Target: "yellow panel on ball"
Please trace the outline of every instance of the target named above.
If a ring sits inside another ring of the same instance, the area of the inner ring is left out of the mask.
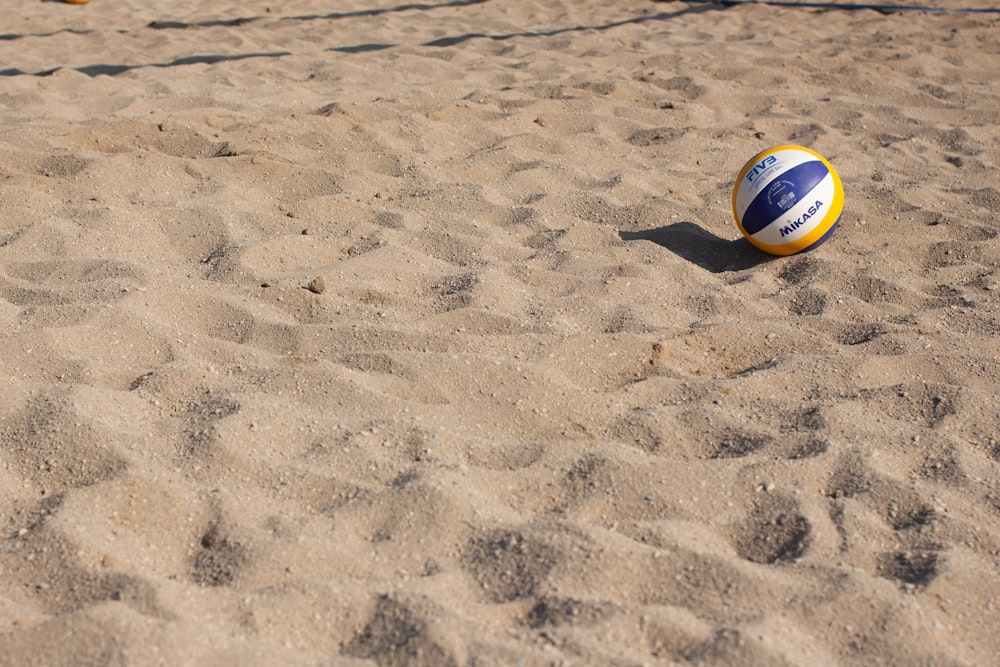
[[[844,193],[841,179],[829,161],[814,151],[797,145],[781,145],[762,151],[749,160],[740,171],[733,190],[732,205],[735,220],[741,232],[756,247],[773,255],[789,255],[813,249],[828,239],[838,224],[844,207]]]

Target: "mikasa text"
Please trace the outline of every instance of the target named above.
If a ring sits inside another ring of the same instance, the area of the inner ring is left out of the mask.
[[[810,206],[804,214],[779,230],[782,237],[786,236],[804,224],[813,216],[817,214],[824,205],[823,202],[817,200],[814,204]]]
[[[746,178],[749,183],[753,183],[756,178],[777,162],[777,158],[772,155],[763,159],[760,163],[753,166],[747,174]]]

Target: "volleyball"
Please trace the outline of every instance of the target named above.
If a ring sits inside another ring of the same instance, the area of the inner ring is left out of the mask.
[[[833,166],[821,155],[807,148],[794,145],[781,145],[762,151],[749,160],[739,172],[732,194],[732,206],[735,220],[741,232],[751,244],[768,253],[776,255],[789,255],[813,249],[827,240],[836,228],[842,214],[844,203],[843,185]]]

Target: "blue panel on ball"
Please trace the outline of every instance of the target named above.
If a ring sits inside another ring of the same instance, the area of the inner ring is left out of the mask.
[[[742,225],[748,234],[755,234],[778,218],[787,210],[800,201],[830,173],[824,162],[816,160],[802,163],[778,175],[762,189],[747,208],[742,218]]]

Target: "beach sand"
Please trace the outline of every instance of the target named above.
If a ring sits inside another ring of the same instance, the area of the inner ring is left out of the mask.
[[[1000,382],[1000,184],[1000,16],[641,1],[319,2],[95,0],[87,5],[22,2],[0,18],[0,665],[954,665],[983,666],[1000,661]],[[742,239],[729,207],[738,169],[759,150],[787,142],[823,153],[842,175],[847,205],[837,233],[816,251],[785,258],[766,257]],[[942,0],[935,7],[990,7],[986,0]]]

